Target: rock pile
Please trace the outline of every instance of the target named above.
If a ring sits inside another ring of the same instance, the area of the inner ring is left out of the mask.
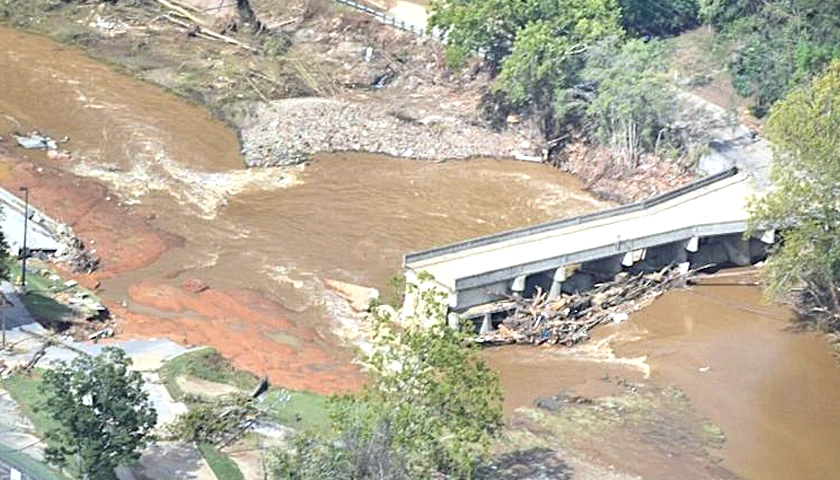
[[[437,115],[418,116],[409,112],[391,110],[386,106],[376,103],[360,103],[339,99],[315,98],[298,98],[271,102],[266,105],[257,105],[252,109],[249,124],[241,133],[243,152],[247,164],[252,167],[290,165],[306,161],[312,155],[319,152],[368,152],[415,159],[460,159],[472,157],[513,157],[520,153],[517,149],[519,143],[514,133],[497,133],[485,128],[473,125],[463,118]]]

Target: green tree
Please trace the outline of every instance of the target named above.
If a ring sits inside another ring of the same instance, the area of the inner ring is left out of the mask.
[[[770,0],[766,1],[750,0],[704,0],[700,9],[702,17],[717,28],[725,45],[730,52],[728,66],[734,88],[743,96],[753,98],[758,116],[763,115],[774,102],[784,97],[791,88],[809,80],[824,69],[840,52],[840,0]]]
[[[10,257],[8,244],[4,232],[0,229],[0,280],[9,280],[11,275],[9,263]],[[0,208],[0,217],[1,219],[4,215],[2,208]]]
[[[772,109],[765,131],[775,148],[771,174],[774,190],[753,204],[752,217],[753,229],[769,226],[783,226],[783,241],[771,254],[764,270],[770,294],[785,296],[800,291],[796,299],[802,313],[821,319],[826,327],[837,330],[840,311],[840,180],[840,98],[840,60],[832,63],[822,76],[813,81],[810,86],[796,90]]]
[[[441,474],[457,478],[470,478],[477,462],[485,457],[492,437],[502,426],[501,391],[497,375],[486,366],[474,345],[467,341],[467,332],[447,327],[444,295],[436,289],[412,286],[410,291],[418,301],[414,311],[399,318],[380,308],[383,313],[374,315],[375,329],[371,352],[367,358],[372,378],[359,394],[338,397],[332,400],[334,433],[328,436],[301,434],[292,450],[276,451],[267,460],[275,478],[308,479],[370,479],[431,478]]]
[[[60,426],[46,433],[48,444],[46,451],[47,460],[59,466],[71,465],[77,467],[86,480],[114,479],[114,467],[139,459],[141,448],[146,446],[156,421],[156,414],[143,387],[143,380],[139,372],[128,370],[132,362],[121,349],[109,347],[96,357],[81,355],[70,363],[58,362],[53,369],[45,372],[41,389],[46,396],[45,409]]]
[[[674,35],[693,27],[699,23],[698,12],[698,4],[696,0],[619,0],[622,16],[622,23],[625,29],[630,33],[637,36],[652,36],[656,37]]]
[[[604,38],[622,36],[620,9],[614,0],[569,0],[555,1],[533,0],[491,0],[479,2],[470,0],[433,0],[431,7],[430,28],[437,28],[447,36],[447,55],[457,65],[468,55],[481,54],[498,76],[494,89],[501,94],[510,107],[528,109],[536,115],[541,131],[550,132],[554,126],[553,98],[556,92],[574,85],[577,80],[577,74],[583,65],[583,54],[588,47]]]
[[[659,145],[669,139],[667,134],[680,103],[675,90],[669,83],[667,77],[669,51],[664,43],[657,41],[645,42],[637,39],[623,43],[615,38],[601,43],[588,51],[586,66],[582,73],[582,78],[595,86],[594,94],[585,106],[586,121],[593,136],[613,150],[628,167],[635,168],[642,152],[654,152]],[[572,108],[567,104],[557,108]],[[566,101],[567,97],[563,96],[560,101]]]

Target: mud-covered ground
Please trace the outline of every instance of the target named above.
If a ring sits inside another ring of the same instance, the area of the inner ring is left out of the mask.
[[[234,8],[208,8],[205,0],[184,0],[190,19],[172,13],[153,0],[111,3],[52,0],[6,0],[0,4],[0,21],[81,47],[88,54],[208,108],[238,133],[247,166],[283,165],[303,161],[315,153],[327,151],[362,151],[410,158],[438,160],[473,157],[541,157],[542,142],[526,118],[497,129],[480,112],[482,96],[489,91],[491,78],[476,62],[457,72],[447,68],[441,45],[436,41],[393,29],[359,13],[325,0],[292,1],[252,0],[251,5],[262,26],[257,33],[240,19]],[[574,145],[562,169],[581,175],[595,194],[626,202],[671,188],[689,179],[683,168],[653,157],[632,174],[607,168],[613,161],[603,152],[592,152],[582,145]],[[208,31],[220,32],[239,42],[236,46],[196,34],[194,18]]]
[[[544,479],[627,479],[738,480],[737,476],[724,467],[716,453],[726,441],[722,431],[695,411],[684,393],[673,387],[662,388],[651,383],[606,376],[600,381],[613,390],[612,394],[589,397],[567,390],[537,400],[533,405],[519,408],[511,416],[510,424],[496,448],[496,459],[492,467],[482,470],[482,478]]]
[[[352,361],[352,352],[334,349],[312,326],[300,325],[289,319],[286,309],[255,291],[206,289],[198,292],[188,283],[178,286],[150,282],[131,286],[128,299],[150,313],[146,314],[133,312],[116,302],[107,302],[112,314],[117,320],[118,336],[124,339],[137,338],[166,337],[185,345],[214,345],[239,368],[266,375],[273,383],[297,390],[307,390],[325,394],[350,391],[360,386],[362,375]],[[69,225],[102,259],[102,268],[90,275],[74,275],[64,272],[84,285],[108,296],[98,285],[105,280],[142,269],[156,262],[170,249],[183,244],[183,239],[167,235],[151,225],[156,213],[143,205],[121,205],[116,195],[98,182],[63,172],[35,159],[29,160],[11,156],[0,142],[0,186],[14,192],[21,185],[27,185],[38,207],[53,218]]]

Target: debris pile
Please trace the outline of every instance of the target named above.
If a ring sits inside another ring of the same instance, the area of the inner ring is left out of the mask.
[[[506,318],[497,330],[480,335],[477,339],[478,343],[490,345],[518,343],[538,345],[546,344],[572,346],[589,338],[589,332],[599,325],[610,322],[619,323],[627,319],[629,313],[644,307],[667,290],[685,285],[693,277],[694,271],[686,272],[674,267],[667,267],[658,272],[633,274],[622,272],[617,275],[614,281],[602,284],[587,292],[564,296],[550,301],[547,294],[540,291],[531,299],[512,299],[516,305],[513,313]]]
[[[100,265],[100,259],[96,254],[96,250],[88,250],[82,240],[75,236],[71,229],[65,226],[58,233],[58,239],[66,248],[61,254],[54,259],[58,262],[67,265],[73,273],[80,273],[89,274],[97,270]]]
[[[33,131],[23,135],[15,135],[16,141],[18,145],[25,149],[58,150],[58,142],[57,142],[48,136],[44,135],[37,131]]]

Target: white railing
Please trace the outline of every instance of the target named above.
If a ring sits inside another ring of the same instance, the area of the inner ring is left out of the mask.
[[[381,22],[401,30],[407,31],[422,36],[427,36],[441,41],[441,36],[434,32],[427,32],[425,28],[405,21],[389,15],[382,11],[363,4],[358,3],[351,0],[332,0],[336,3],[346,6],[363,13],[372,16]]]

